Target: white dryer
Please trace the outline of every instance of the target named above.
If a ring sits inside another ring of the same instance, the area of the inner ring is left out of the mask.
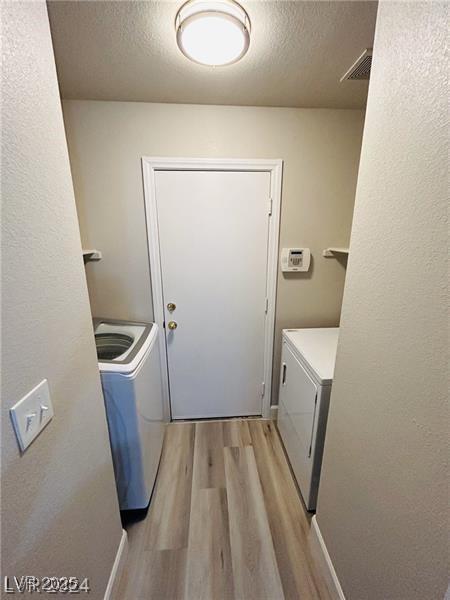
[[[106,411],[120,510],[141,509],[148,506],[155,480],[161,455],[165,426],[164,420],[160,354],[158,340],[158,326],[154,323],[142,323],[103,319],[94,319],[94,330]]]
[[[312,328],[310,329],[291,329],[283,330],[282,343],[282,357],[278,414],[278,428],[304,501],[308,510],[315,510],[316,506],[323,452],[331,389],[333,379],[339,328]]]

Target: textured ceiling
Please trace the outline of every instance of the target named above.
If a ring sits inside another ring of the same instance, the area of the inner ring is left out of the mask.
[[[340,78],[366,47],[372,47],[377,7],[376,2],[342,1],[289,2],[282,0],[272,2],[256,1],[242,2],[250,17],[252,25],[250,52],[239,62],[230,66],[214,68],[194,64],[182,55],[176,44],[174,26],[175,15],[182,2],[124,1],[50,1],[48,5],[62,98],[107,100],[270,106],[358,108],[365,106],[368,84],[363,81],[338,82]]]

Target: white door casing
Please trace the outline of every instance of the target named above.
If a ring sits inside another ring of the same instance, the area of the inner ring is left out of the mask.
[[[145,202],[155,321],[162,327],[171,320],[178,322],[178,328],[160,337],[161,350],[169,361],[162,366],[166,401],[166,417],[170,416],[169,391],[169,376],[172,418],[194,418],[270,414],[270,405],[281,185],[281,161],[256,160],[156,159],[143,157]],[[167,311],[168,302],[174,302],[177,307],[172,314]]]

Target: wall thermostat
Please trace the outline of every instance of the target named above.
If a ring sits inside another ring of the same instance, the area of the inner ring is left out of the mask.
[[[311,253],[309,248],[283,248],[281,254],[281,270],[284,272],[305,272],[309,270]]]

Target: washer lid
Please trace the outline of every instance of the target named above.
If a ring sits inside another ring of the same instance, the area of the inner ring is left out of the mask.
[[[339,331],[339,328],[306,328],[304,329],[287,329],[283,330],[283,337],[299,359],[306,367],[317,382],[322,385],[332,384],[333,379]]]
[[[153,346],[158,334],[158,327],[156,323],[151,323],[131,322],[108,319],[100,319],[96,318],[94,321],[94,334],[108,334],[125,336],[133,338],[133,343],[121,354],[116,357],[109,360],[101,358],[98,363],[100,372],[109,372],[127,374],[133,373]]]

